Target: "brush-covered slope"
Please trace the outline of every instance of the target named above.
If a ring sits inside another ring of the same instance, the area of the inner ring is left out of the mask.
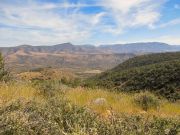
[[[63,43],[65,44],[61,44],[52,46],[34,46],[26,45],[14,47],[7,47],[1,48],[0,46],[0,50],[5,58],[6,62],[6,66],[13,71],[18,71],[18,72],[30,70],[36,68],[41,68],[48,67],[50,66],[54,68],[58,68],[85,69],[95,69],[106,70],[118,65],[120,63],[130,58],[136,56],[133,54],[119,54],[111,52],[107,50],[105,51],[102,49],[98,48],[94,46],[86,45],[79,46],[77,45],[73,45],[69,43]]]
[[[113,69],[103,73],[95,77],[88,79],[87,84],[87,85],[100,86],[105,87],[111,89],[121,90],[129,92],[148,90],[167,98],[171,100],[175,100],[180,99],[180,52],[176,52],[178,53],[170,53],[152,54],[140,56],[135,57],[130,59],[119,65]]]

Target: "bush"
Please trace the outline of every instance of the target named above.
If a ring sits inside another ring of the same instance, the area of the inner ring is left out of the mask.
[[[167,119],[154,117],[148,118],[144,116],[138,115],[140,116],[134,115],[125,115],[119,116],[113,115],[107,119],[99,117],[88,109],[75,106],[64,100],[56,99],[57,98],[52,98],[43,103],[38,103],[34,101],[24,102],[23,100],[19,100],[11,103],[0,108],[0,134],[3,135],[145,135],[143,134],[150,135],[177,135],[179,131],[180,126],[179,119]]]
[[[0,82],[3,81],[8,81],[9,79],[9,75],[8,71],[5,70],[5,67],[4,60],[1,53],[0,54]]]
[[[136,104],[141,107],[144,111],[147,111],[149,109],[153,109],[151,108],[156,109],[158,108],[160,103],[159,104],[159,99],[155,96],[152,94],[148,92],[143,92],[145,93],[140,93],[136,95],[135,96],[134,100],[135,104]]]
[[[48,80],[34,80],[33,82],[33,86],[37,89],[39,90],[40,94],[46,97],[51,97],[55,96],[56,92],[60,92],[59,93],[63,92],[63,90],[61,88],[62,83],[60,81]]]
[[[91,127],[94,127],[95,123],[96,116],[90,113],[83,108],[80,108],[70,104],[69,102],[63,100],[55,99],[57,98],[52,98],[48,100],[47,101],[47,102],[41,104],[34,101],[32,101],[26,102],[22,100],[18,100],[7,105],[3,107],[0,107],[0,134],[3,135],[30,135],[28,134],[37,135],[57,135],[70,134],[84,132],[90,132]]]
[[[79,78],[69,79],[69,80],[65,77],[64,76],[61,80],[61,83],[70,87],[76,88],[77,87],[81,85],[81,79]]]

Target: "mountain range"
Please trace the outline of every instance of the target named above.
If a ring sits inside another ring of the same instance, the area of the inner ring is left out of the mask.
[[[136,54],[143,53],[152,53],[169,52],[173,52],[180,51],[180,46],[176,45],[170,45],[165,43],[155,42],[149,42],[145,43],[137,43],[123,44],[107,45],[101,45],[100,48],[111,51],[115,53],[138,53]]]
[[[180,46],[169,45],[164,43],[154,42],[150,42],[146,43],[137,43],[125,44],[103,45],[98,46],[88,45],[74,45],[70,43],[66,43],[49,46],[39,46],[23,45],[12,47],[0,47],[0,51],[5,58],[7,67],[11,69],[16,71],[27,70],[35,68],[47,67],[66,68],[93,69],[97,69],[106,70],[111,68],[134,56],[148,53],[167,52],[173,52],[180,51]]]

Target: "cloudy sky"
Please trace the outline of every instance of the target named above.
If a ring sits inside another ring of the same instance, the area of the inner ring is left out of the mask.
[[[139,42],[144,42],[155,41],[168,43],[174,45],[180,45],[180,0],[0,0],[0,46],[11,46],[23,44],[40,45],[46,45],[57,44],[66,42],[70,42],[74,44],[92,44],[96,45],[103,44],[124,43]]]

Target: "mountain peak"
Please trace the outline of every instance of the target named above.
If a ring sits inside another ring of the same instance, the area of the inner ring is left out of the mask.
[[[22,44],[24,45],[22,45],[16,46],[20,48],[32,47],[32,45]]]
[[[74,46],[72,43],[68,42],[67,43],[63,43],[54,45],[55,46]]]

